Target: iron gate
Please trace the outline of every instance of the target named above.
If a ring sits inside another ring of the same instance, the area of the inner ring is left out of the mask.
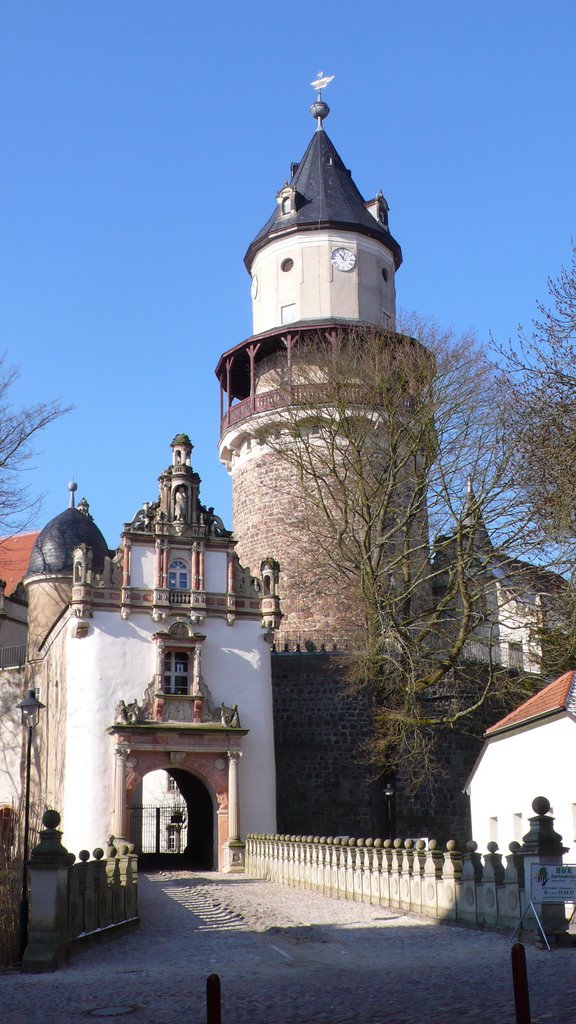
[[[181,854],[186,846],[186,837],[187,821],[186,806],[182,805],[135,805],[130,808],[130,835],[137,854]]]

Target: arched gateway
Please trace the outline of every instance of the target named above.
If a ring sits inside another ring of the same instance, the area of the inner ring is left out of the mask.
[[[115,746],[115,771],[113,833],[117,839],[123,838],[134,843],[137,851],[145,855],[175,852],[188,866],[200,869],[233,870],[242,864],[239,824],[238,762],[242,754],[239,745],[248,730],[210,729],[194,736],[193,745],[201,745],[203,749],[188,749],[191,740],[185,732],[179,731],[170,737],[169,749],[157,749],[167,741],[153,729],[143,728],[140,734],[133,728],[114,730]],[[135,813],[135,808],[142,808],[142,782],[148,773],[164,770],[176,783],[187,810],[185,822],[174,822],[156,815],[156,829],[158,833],[153,844],[143,842],[147,825],[146,815]],[[163,831],[185,826],[185,836],[180,835],[177,849],[170,850]]]

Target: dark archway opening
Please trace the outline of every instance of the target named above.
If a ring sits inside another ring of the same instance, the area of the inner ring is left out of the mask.
[[[162,852],[159,843],[155,852],[143,852],[139,854],[139,865],[144,869],[153,869],[176,870],[182,869],[197,870],[212,870],[214,866],[214,811],[211,797],[205,785],[196,777],[185,770],[171,769],[166,772],[177,785],[182,801],[186,806],[186,813],[182,824],[169,820],[167,826],[175,829],[178,837],[176,852]]]

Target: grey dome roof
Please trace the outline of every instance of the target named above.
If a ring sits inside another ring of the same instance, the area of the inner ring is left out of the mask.
[[[105,557],[111,554],[102,533],[89,515],[84,514],[75,508],[68,508],[49,522],[40,533],[33,547],[26,576],[71,573],[73,566],[73,552],[78,545],[85,543],[93,552],[93,569],[102,570]]]

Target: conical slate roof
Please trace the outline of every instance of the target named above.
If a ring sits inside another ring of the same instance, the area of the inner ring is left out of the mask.
[[[104,565],[104,558],[111,553],[101,532],[91,517],[75,508],[68,508],[49,522],[40,533],[33,547],[26,576],[72,573],[73,564],[73,552],[82,542],[92,549],[93,555],[92,565],[95,570],[101,570]]]
[[[272,239],[298,231],[326,228],[336,228],[358,232],[379,240],[393,253],[396,269],[403,261],[400,246],[383,223],[378,221],[366,208],[364,200],[327,133],[322,129],[316,131],[300,163],[293,166],[293,175],[290,184],[298,193],[295,212],[283,216],[279,205],[252,242],[245,256],[245,263],[249,270],[257,252]]]

